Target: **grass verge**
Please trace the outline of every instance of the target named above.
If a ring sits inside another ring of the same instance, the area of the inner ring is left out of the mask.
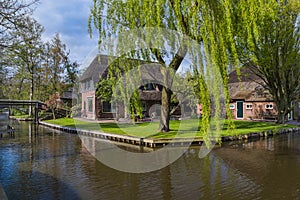
[[[18,119],[29,119],[34,118],[32,116],[28,115],[14,115],[10,117],[12,117]]]
[[[82,129],[87,130],[91,130],[102,131],[107,133],[111,133],[123,135],[127,135],[146,138],[172,138],[176,137],[180,138],[203,137],[199,123],[199,120],[195,119],[183,120],[184,121],[172,120],[170,122],[170,127],[171,131],[167,133],[158,132],[157,130],[159,126],[158,122],[148,122],[133,124],[102,123],[92,122],[77,119],[69,118],[59,118],[61,119],[49,120],[45,121],[45,122],[56,125]],[[236,128],[234,129],[227,129],[229,123],[225,119],[223,128],[220,136],[231,136],[247,134],[256,132],[269,131],[267,130],[277,131],[281,129],[298,127],[294,125],[284,124],[277,124],[273,122],[242,121],[234,120],[233,122]]]

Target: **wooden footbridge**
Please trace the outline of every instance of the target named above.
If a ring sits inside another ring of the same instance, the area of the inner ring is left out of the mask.
[[[41,110],[43,106],[45,106],[47,105],[43,102],[36,100],[16,100],[4,99],[0,99],[0,109],[1,107],[5,107],[7,108],[11,106],[33,106],[35,108],[34,111],[34,123],[38,123],[38,114],[39,110]]]

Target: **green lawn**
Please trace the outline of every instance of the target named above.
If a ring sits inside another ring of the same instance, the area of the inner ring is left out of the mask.
[[[134,136],[146,138],[169,138],[178,137],[182,138],[195,137],[202,137],[201,129],[199,125],[199,120],[195,119],[183,120],[182,121],[174,120],[170,121],[170,127],[171,131],[167,133],[162,133],[157,131],[158,127],[158,122],[149,122],[133,124],[102,123],[88,122],[70,118],[60,118],[62,119],[51,120],[44,121],[46,122],[57,125],[88,130],[100,130],[107,133],[112,133],[117,134]],[[233,122],[236,128],[232,130],[227,130],[228,123],[225,119],[222,133],[221,131],[221,136],[231,136],[251,133],[254,132],[260,132],[270,130],[279,130],[279,129],[296,127],[297,126],[289,125],[285,124],[281,125],[271,122],[240,121],[234,120]]]
[[[25,118],[23,119],[28,118],[34,118],[32,116],[28,115],[15,115],[13,116],[12,117],[19,119]]]

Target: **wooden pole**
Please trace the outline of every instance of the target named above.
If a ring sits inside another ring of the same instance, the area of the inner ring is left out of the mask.
[[[38,124],[38,110],[39,104],[37,101],[35,104],[35,108],[34,121],[35,124]]]

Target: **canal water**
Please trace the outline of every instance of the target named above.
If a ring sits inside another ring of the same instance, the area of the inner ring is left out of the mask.
[[[221,148],[216,148],[202,160],[198,158],[199,147],[192,147],[176,161],[168,166],[156,171],[138,174],[121,172],[106,166],[93,157],[87,150],[77,135],[63,133],[42,127],[37,127],[27,122],[18,122],[11,122],[16,129],[15,136],[11,137],[5,135],[0,140],[0,186],[5,192],[8,199],[47,199],[86,199],[90,200],[97,199],[232,199],[300,199],[300,134],[290,134],[267,139],[243,143],[224,143]]]

